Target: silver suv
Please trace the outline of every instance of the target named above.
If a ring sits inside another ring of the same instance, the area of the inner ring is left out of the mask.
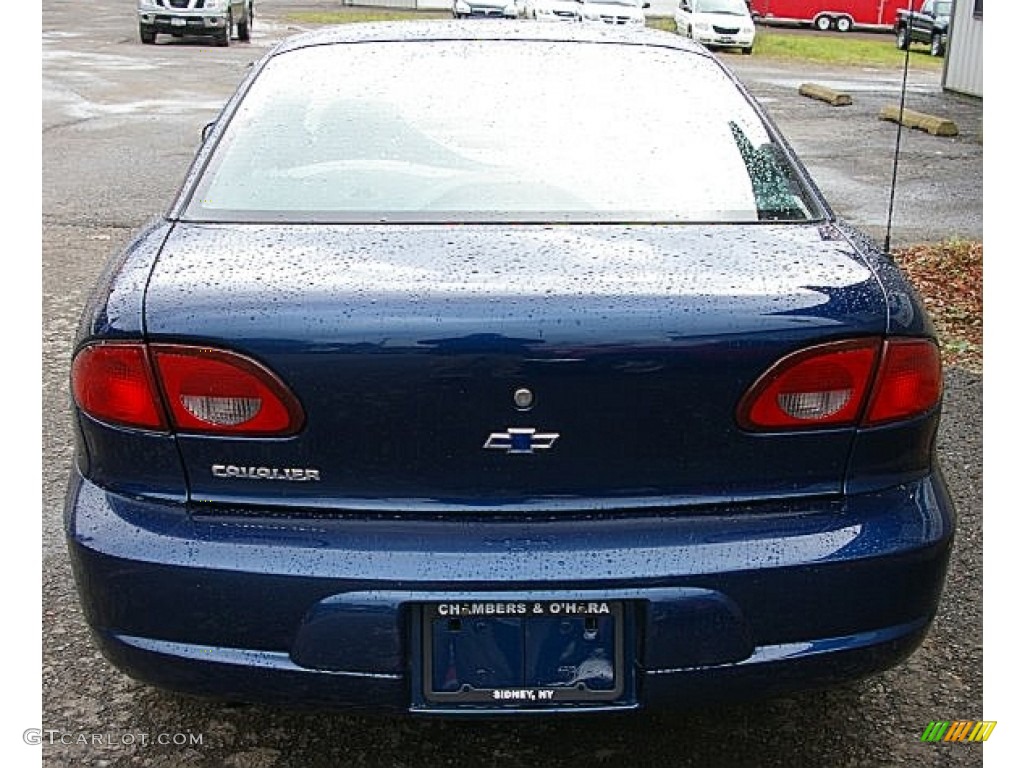
[[[233,26],[237,28],[238,40],[245,42],[250,40],[252,22],[254,14],[254,0],[138,0],[139,28],[141,41],[146,44],[154,44],[157,34],[169,34],[176,37],[193,36],[213,36],[221,47],[229,45]]]

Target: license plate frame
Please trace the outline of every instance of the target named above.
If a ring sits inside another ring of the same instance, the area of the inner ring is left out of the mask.
[[[451,708],[467,707],[526,708],[608,704],[621,700],[627,689],[626,608],[621,600],[543,600],[475,600],[446,603],[434,602],[420,604],[419,643],[420,690],[425,704],[430,707]],[[515,658],[517,631],[521,641],[522,667],[505,670],[506,679],[498,680],[503,674],[483,675],[470,681],[458,657],[450,661],[446,672],[438,662],[443,655],[462,654],[464,661],[473,650],[482,651],[477,658],[489,657],[488,649],[500,658],[501,641],[486,635],[503,635],[506,657]],[[584,658],[574,665],[571,652],[578,647]],[[457,642],[464,628],[467,635],[478,633],[480,638],[466,637]],[[570,662],[553,668],[551,659]],[[448,689],[435,685],[443,678]],[[559,646],[559,635],[564,635],[565,645]],[[451,669],[455,668],[455,679],[450,679]]]

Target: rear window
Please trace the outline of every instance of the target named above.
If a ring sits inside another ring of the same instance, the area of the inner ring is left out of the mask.
[[[614,44],[507,41],[419,41],[327,45],[294,50],[271,58],[235,112],[190,197],[183,219],[216,222],[420,222],[529,222],[562,221],[713,222],[804,221],[821,215],[753,109],[718,66],[703,56],[654,47]]]

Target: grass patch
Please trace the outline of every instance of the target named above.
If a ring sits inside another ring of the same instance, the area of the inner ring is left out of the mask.
[[[754,54],[776,59],[808,61],[839,66],[870,66],[882,68],[901,68],[906,54],[896,47],[894,35],[879,35],[877,40],[869,40],[821,35],[794,35],[759,28],[755,42]],[[942,65],[942,59],[930,56],[923,50],[910,52],[911,67],[938,70]]]
[[[646,25],[647,27],[673,33],[677,31],[674,19],[669,17],[654,17],[648,16],[646,19]]]

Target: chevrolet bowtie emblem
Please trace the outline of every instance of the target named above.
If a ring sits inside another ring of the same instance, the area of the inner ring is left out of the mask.
[[[532,428],[510,428],[505,432],[497,432],[490,434],[483,446],[484,449],[502,450],[507,453],[518,454],[531,454],[538,450],[545,450],[551,448],[560,435],[556,433],[540,433]]]

